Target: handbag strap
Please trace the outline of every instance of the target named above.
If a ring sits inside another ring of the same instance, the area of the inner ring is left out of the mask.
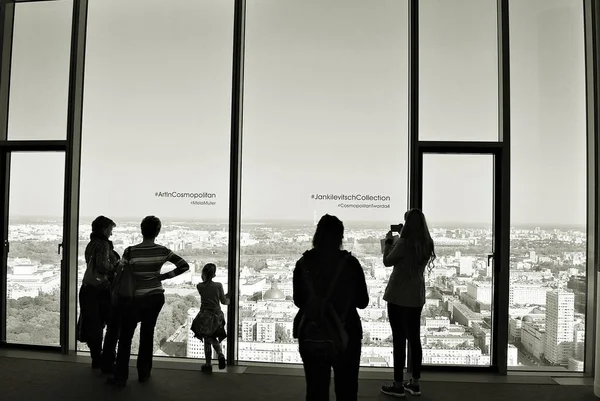
[[[342,267],[346,260],[349,255],[344,255],[338,262],[335,267],[334,275],[328,289],[325,299],[330,299],[332,295],[340,275],[342,270]],[[317,295],[313,284],[309,277],[308,269],[304,269],[304,276],[306,284],[310,294]]]
[[[96,255],[97,244],[94,244],[91,250],[91,253],[90,258],[86,263],[86,264],[89,268],[90,264],[94,270],[95,267]]]

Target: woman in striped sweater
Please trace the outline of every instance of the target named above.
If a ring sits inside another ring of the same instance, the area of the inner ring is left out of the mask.
[[[147,382],[151,375],[154,341],[154,331],[159,314],[165,302],[164,291],[162,284],[163,280],[175,277],[189,270],[189,266],[187,262],[167,248],[154,242],[161,229],[161,222],[156,216],[146,216],[141,223],[141,232],[144,240],[139,244],[130,247],[125,250],[122,261],[132,269],[136,284],[135,295],[132,302],[122,308],[121,331],[118,348],[115,373],[114,378],[108,379],[110,383],[123,386],[127,384],[132,338],[139,322],[141,322],[140,333],[140,339],[137,362],[138,382]],[[175,269],[163,274],[160,273],[162,267],[167,261],[175,265]]]

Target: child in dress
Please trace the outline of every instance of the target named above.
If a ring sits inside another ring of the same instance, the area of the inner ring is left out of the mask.
[[[212,263],[207,263],[202,270],[202,282],[196,286],[201,298],[201,308],[192,325],[192,330],[197,338],[201,339],[204,343],[206,363],[201,367],[201,371],[207,373],[212,373],[212,348],[217,352],[219,369],[225,369],[226,365],[226,361],[220,343],[226,338],[225,327],[225,319],[220,304],[229,305],[230,302],[229,295],[224,293],[223,284],[212,281],[216,274],[216,265]]]

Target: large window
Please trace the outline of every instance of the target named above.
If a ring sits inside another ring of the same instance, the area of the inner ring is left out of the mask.
[[[586,145],[584,35],[582,1],[572,0],[551,0],[519,1],[510,1],[512,137],[511,265],[509,342],[517,346],[520,355],[516,367],[530,369],[558,368],[579,371],[583,371],[586,299]]]
[[[163,220],[163,228],[157,240],[190,262],[190,271],[164,283],[166,303],[159,317],[155,338],[155,355],[204,358],[203,346],[187,331],[199,305],[199,297],[195,286],[201,279],[201,267],[210,261],[218,265],[216,280],[227,286],[228,205],[233,1],[215,0],[174,0],[169,2],[142,0],[104,0],[99,2],[90,2],[87,45],[81,185],[79,281],[85,268],[82,252],[89,238],[91,220],[98,215],[106,215],[117,222],[112,239],[119,254],[128,246],[141,242],[140,221],[145,215],[156,215]],[[173,270],[174,265],[166,264],[163,271]],[[133,352],[137,351],[134,338]]]
[[[490,366],[492,359],[493,286],[493,268],[488,257],[493,251],[493,230],[494,160],[492,155],[461,155],[425,154],[423,158],[423,211],[426,216],[431,234],[435,244],[436,258],[433,265],[426,272],[426,304],[422,313],[421,339],[423,344],[423,364]],[[513,358],[517,349],[511,349]]]
[[[10,152],[8,200],[9,204],[7,249],[6,340],[11,343],[58,346],[60,342],[60,303],[61,257],[59,245],[63,236],[63,209],[65,152]],[[72,1],[65,0],[60,2],[15,4],[13,47],[11,62],[8,132],[8,140],[66,139],[67,104]],[[6,174],[1,167],[0,174]]]
[[[9,244],[7,264],[6,340],[10,343],[56,346],[60,344],[60,305],[61,259],[59,251],[63,235],[63,221],[64,171],[65,157],[64,152],[11,152],[10,157],[10,176],[8,225],[8,240]]]
[[[435,365],[490,366],[492,359],[493,286],[492,269],[488,256],[493,252],[493,157],[489,155],[448,155],[430,154],[423,157],[423,207],[436,248],[437,257],[434,267],[426,276],[426,304],[422,314],[423,363]],[[498,77],[497,0],[422,0],[418,2],[419,14],[419,140],[424,141],[498,141]],[[509,358],[514,358],[515,349],[511,349]]]
[[[383,293],[392,269],[383,266],[379,240],[406,212],[409,177],[408,0],[246,0],[244,51],[240,264],[238,302],[239,325],[228,337],[236,341],[238,361],[301,363],[291,324],[298,310],[292,300],[292,276],[296,261],[311,247],[316,223],[326,213],[338,216],[346,227],[343,246],[359,259],[367,280],[371,304],[360,312],[364,330],[362,366],[392,367],[391,333]],[[164,283],[167,301],[157,323],[154,353],[158,356],[204,358],[203,344],[189,330],[200,305],[196,288],[204,263],[217,263],[217,279],[227,289],[229,233],[229,202],[234,0],[90,0],[86,46],[78,262],[79,285],[86,267],[84,257],[93,218],[104,214],[117,222],[112,239],[118,253],[141,241],[140,222],[145,215],[157,215],[164,223],[157,241],[188,260],[191,271]],[[513,369],[583,371],[587,296],[586,205],[586,108],[583,6],[581,0],[511,0],[509,6],[510,68],[510,194],[510,266],[510,285],[499,290],[509,296],[509,332],[507,365]],[[502,146],[498,133],[498,2],[494,0],[420,0],[419,5],[418,143],[423,206],[439,256],[426,277],[427,299],[421,322],[425,365],[489,366],[493,362],[494,261],[494,189],[494,154],[437,154],[423,141],[496,142],[485,147]],[[51,153],[0,149],[9,157],[8,228],[6,319],[8,343],[60,345],[60,298],[65,152],[54,150],[66,143],[73,0],[16,3],[10,74],[7,141],[55,140]]]
[[[362,364],[369,366],[392,366],[391,332],[382,296],[391,269],[383,267],[379,241],[392,223],[400,222],[407,205],[407,2],[391,0],[368,2],[354,0],[318,1],[252,1],[248,2],[247,13],[241,243],[239,357],[240,361],[300,362],[297,346],[291,336],[292,322],[297,310],[292,301],[292,274],[295,263],[305,250],[310,249],[316,221],[325,213],[337,215],[346,227],[344,247],[358,257],[364,269],[370,294],[370,306],[361,312],[365,334]]]

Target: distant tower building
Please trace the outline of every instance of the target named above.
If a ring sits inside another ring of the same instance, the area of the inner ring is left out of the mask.
[[[535,251],[534,250],[530,250],[529,253],[529,259],[532,261],[537,263],[538,259]]]
[[[574,294],[563,290],[547,291],[546,298],[546,342],[544,352],[546,360],[555,365],[566,365],[569,359],[572,355],[574,331]]]
[[[199,308],[193,307],[188,310],[187,315],[186,329],[188,330],[187,345],[186,354],[187,358],[204,358],[204,346],[201,340],[195,337],[194,334],[191,330],[192,323],[199,311]]]

